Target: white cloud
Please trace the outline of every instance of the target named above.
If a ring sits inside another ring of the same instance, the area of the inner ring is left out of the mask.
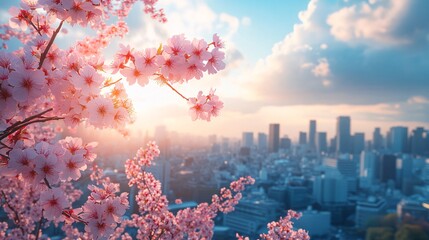
[[[402,45],[413,44],[420,42],[429,29],[429,17],[426,12],[429,7],[428,1],[400,0],[395,0],[375,1],[373,0],[368,3],[364,2],[357,3],[340,9],[332,14],[327,18],[327,22],[331,27],[331,34],[338,40],[353,44],[359,43],[381,47],[384,45]],[[419,23],[413,22],[418,20]]]
[[[317,77],[325,77],[329,75],[330,74],[329,63],[327,59],[325,58],[323,58],[318,60],[319,64],[315,66],[312,70],[312,73]]]
[[[383,48],[375,47],[369,43],[376,40],[365,40],[364,44],[359,44],[353,35],[345,35],[344,40],[350,38],[347,42],[340,41],[331,33],[332,27],[326,22],[335,13],[352,9],[360,10],[362,4],[357,7],[354,0],[347,3],[333,4],[323,1],[312,0],[308,3],[308,8],[300,14],[301,23],[295,25],[292,32],[285,36],[283,40],[275,44],[272,49],[272,53],[260,61],[242,77],[251,80],[243,87],[248,87],[254,97],[265,104],[280,105],[313,104],[371,104],[401,102],[407,101],[410,97],[418,95],[429,99],[429,93],[423,89],[429,89],[429,83],[425,76],[429,76],[429,62],[425,53],[429,50],[429,42],[421,46],[416,50],[406,45],[399,44],[403,39],[399,32],[392,32],[384,38],[377,38],[383,40],[389,36],[390,46]],[[419,27],[420,14],[415,15],[407,10],[407,16],[402,16],[402,19],[408,19],[407,27],[414,28]],[[388,8],[377,1],[374,5],[370,5],[370,15],[385,15]],[[403,29],[402,23],[392,22],[390,29]],[[409,42],[418,42],[420,35],[409,35]],[[373,30],[369,31],[366,36],[378,35]],[[377,13],[372,13],[373,9],[382,9]],[[397,0],[386,0],[382,3],[396,1]],[[414,9],[417,7],[408,5]]]
[[[408,102],[410,104],[427,104],[429,103],[429,99],[422,96],[414,96],[410,98],[409,97]]]

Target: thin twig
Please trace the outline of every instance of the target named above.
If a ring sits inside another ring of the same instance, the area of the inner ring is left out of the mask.
[[[2,140],[11,134],[19,130],[24,127],[34,123],[40,123],[55,120],[60,120],[65,118],[63,117],[48,117],[46,118],[38,119],[27,122],[24,123],[24,122],[19,125],[14,127],[15,128],[9,129],[7,130],[9,131],[2,132],[2,134],[0,136],[0,140]]]
[[[37,31],[40,36],[42,36],[42,32],[41,34],[39,27],[38,29],[37,27],[31,20],[27,19],[26,19],[28,23],[30,23],[31,26]]]
[[[25,233],[24,228],[23,230],[22,226],[19,226],[18,223],[21,223],[20,219],[19,214],[16,209],[13,208],[10,204],[8,200],[4,191],[1,191],[2,194],[5,200],[5,202],[8,208],[14,213],[15,217],[14,222],[20,229],[23,235]]]
[[[121,81],[123,79],[121,78],[113,82],[109,83],[108,83],[102,87],[101,88],[101,89],[104,88],[108,87],[117,83]]]
[[[180,96],[187,101],[189,101],[189,98],[188,98],[183,95],[177,90],[169,83],[167,82],[169,81],[164,80],[164,83],[168,86]]]
[[[49,183],[47,179],[46,178],[45,176],[44,181],[45,185],[46,184],[49,189],[53,189],[52,188]]]
[[[45,60],[48,53],[55,39],[61,28],[63,24],[64,20],[62,20],[57,28],[53,33],[51,38],[47,46],[42,54],[40,58],[40,60],[39,64],[38,69],[41,69],[42,66],[44,61]]]
[[[39,233],[41,229],[41,226],[43,222],[43,211],[42,209],[42,214],[37,226],[35,234],[36,234],[36,236],[35,240],[38,240],[39,238]]]

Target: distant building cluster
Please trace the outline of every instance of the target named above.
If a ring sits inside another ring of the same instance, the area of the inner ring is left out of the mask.
[[[214,239],[233,239],[236,232],[255,239],[262,233],[267,232],[267,223],[286,215],[288,208],[302,213],[302,217],[295,221],[295,227],[307,229],[312,239],[376,239],[381,230],[393,235],[404,227],[419,229],[429,237],[429,191],[429,130],[421,127],[410,130],[402,126],[393,127],[383,134],[380,128],[375,128],[372,137],[367,138],[364,133],[352,133],[351,117],[341,116],[337,118],[335,136],[329,139],[326,132],[318,130],[316,120],[310,120],[308,132],[300,131],[296,142],[289,137],[281,134],[281,126],[277,123],[269,124],[267,132],[243,132],[240,138],[236,139],[212,135],[207,138],[184,136],[169,131],[164,127],[157,127],[154,137],[160,146],[161,156],[154,161],[154,165],[146,170],[152,172],[162,184],[162,190],[170,202],[169,209],[174,212],[189,207],[195,207],[198,203],[211,201],[211,196],[239,177],[249,175],[255,178],[257,183],[243,193],[243,198],[234,211],[228,214],[218,216],[215,220]],[[127,216],[138,210],[134,200],[136,189],[129,189],[124,171],[125,155],[109,155],[100,157],[101,164],[113,182],[119,182],[122,190],[130,191],[130,207]],[[76,182],[84,192],[84,199],[87,195],[86,186],[87,182]],[[182,203],[174,205],[175,199],[181,199]],[[387,223],[393,223],[387,228]]]

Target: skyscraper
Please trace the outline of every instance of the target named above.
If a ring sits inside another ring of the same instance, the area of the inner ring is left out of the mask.
[[[265,133],[258,133],[258,149],[263,151],[266,150],[267,150],[267,134]]]
[[[299,132],[299,144],[302,145],[306,145],[307,143],[307,133],[305,132]]]
[[[397,126],[396,127],[392,127],[390,130],[391,146],[391,150],[395,153],[404,153],[408,152],[408,127]]]
[[[243,132],[242,135],[242,147],[253,148],[254,146],[254,139],[253,132]]]
[[[268,143],[268,149],[270,153],[277,152],[278,152],[279,148],[280,138],[280,124],[274,123],[273,124],[269,124],[269,128]]]
[[[316,150],[316,120],[310,120],[309,131],[309,145],[311,150]]]
[[[353,153],[355,154],[359,154],[364,150],[365,146],[365,137],[364,133],[355,133],[353,136]]]
[[[374,129],[373,136],[373,149],[376,150],[381,150],[383,147],[383,136],[381,135],[381,131],[379,127],[378,127]]]
[[[341,116],[337,118],[337,125],[336,132],[337,130],[336,141],[336,147],[337,153],[349,153],[351,149],[351,138],[350,134],[351,130],[350,131],[351,125],[351,120],[349,116]]]
[[[417,155],[422,155],[424,152],[425,143],[424,140],[424,128],[422,127],[418,127],[412,131],[411,142],[411,153]]]
[[[360,158],[360,184],[359,184],[361,188],[369,188],[375,184],[379,171],[379,157],[376,153],[376,152],[365,151],[361,153]]]
[[[391,180],[395,181],[396,177],[396,156],[392,155],[383,155],[381,159],[380,166],[380,181],[384,183],[386,183],[390,180]]]
[[[316,142],[316,146],[317,152],[327,152],[327,136],[326,132],[319,132],[317,133]]]

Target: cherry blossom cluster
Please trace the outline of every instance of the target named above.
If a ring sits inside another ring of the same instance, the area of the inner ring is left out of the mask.
[[[271,240],[309,240],[310,238],[308,234],[309,233],[302,229],[294,230],[293,228],[293,224],[291,220],[293,218],[297,219],[301,217],[301,214],[296,212],[292,210],[289,210],[287,216],[286,216],[278,221],[273,221],[267,225],[268,229],[268,233],[264,234],[260,234],[260,239]],[[237,233],[236,236],[238,240],[250,240],[250,238],[241,235]]]
[[[261,239],[271,240],[272,239],[292,239],[309,240],[310,238],[307,231],[303,230],[304,229],[293,230],[293,224],[291,220],[293,218],[297,219],[301,217],[301,214],[296,212],[292,210],[289,210],[287,216],[283,217],[285,218],[280,218],[280,220],[276,222],[272,222],[267,225],[268,229],[268,233],[266,234],[262,234],[260,235]]]
[[[202,203],[193,209],[188,208],[180,211],[175,215],[168,211],[168,202],[165,196],[162,194],[160,182],[155,179],[152,174],[145,171],[145,168],[151,165],[155,157],[159,155],[159,151],[156,143],[150,142],[145,149],[139,149],[135,158],[127,160],[126,165],[126,172],[130,185],[136,185],[139,191],[136,197],[136,201],[141,212],[149,212],[152,214],[142,215],[134,215],[133,220],[125,225],[129,227],[134,227],[138,229],[138,239],[151,239],[155,238],[168,239],[209,239],[212,237],[214,224],[213,220],[219,211],[226,213],[233,211],[234,207],[242,197],[241,193],[246,185],[253,184],[255,180],[250,177],[243,177],[238,180],[231,183],[230,189],[224,188],[221,189],[220,195],[213,195],[211,204],[206,203]]]
[[[128,197],[128,193],[121,193],[119,197],[115,194],[119,192],[119,184],[108,183],[110,184],[105,184],[103,189],[92,185],[89,186],[91,193],[88,200],[82,208],[82,213],[79,214],[86,223],[85,230],[92,235],[92,239],[108,239],[118,224],[122,221],[122,217],[129,206]]]
[[[149,48],[142,51],[138,51],[122,45],[120,50],[116,55],[115,62],[111,65],[115,69],[114,74],[118,71],[127,78],[128,82],[132,85],[136,82],[142,86],[147,85],[150,76],[157,76],[162,80],[172,83],[182,83],[194,79],[201,79],[206,71],[210,74],[214,74],[219,71],[225,68],[225,64],[223,61],[225,54],[220,50],[223,46],[222,40],[215,34],[211,43],[209,44],[203,39],[194,39],[190,41],[182,34],[180,35],[175,35],[168,39],[166,44],[157,49],[155,48]]]
[[[211,90],[208,95],[203,95],[202,90],[198,93],[197,97],[193,98],[189,98],[188,103],[191,106],[189,110],[192,120],[196,121],[194,120],[200,119],[210,121],[211,117],[214,116],[214,117],[218,116],[219,112],[223,107],[223,102],[219,100],[218,96],[214,94],[216,92],[213,90]]]
[[[96,144],[94,142],[83,146],[81,139],[68,137],[55,144],[51,144],[43,141],[38,142],[33,146],[26,147],[23,141],[18,141],[10,151],[7,167],[8,168],[3,171],[15,174],[21,174],[24,179],[29,183],[37,185],[42,181],[46,181],[51,184],[56,184],[60,181],[78,180],[81,176],[81,172],[87,168],[87,164],[91,163],[95,159],[96,155],[92,151]]]

